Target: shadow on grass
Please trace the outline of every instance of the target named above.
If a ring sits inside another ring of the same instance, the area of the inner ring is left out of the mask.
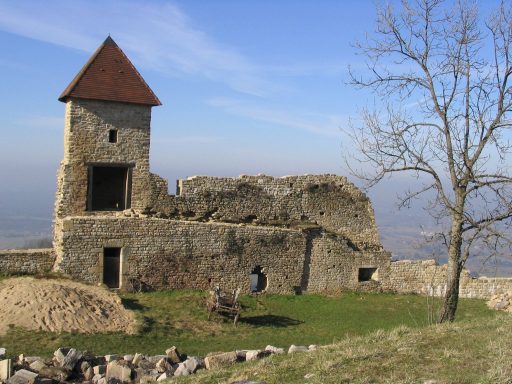
[[[304,323],[304,321],[293,319],[285,316],[267,315],[260,315],[262,316],[245,317],[241,317],[239,321],[246,324],[252,325],[263,326],[282,327],[286,327],[299,325]]]
[[[145,309],[147,307],[141,304],[140,304],[138,300],[129,298],[121,298],[122,305],[127,309],[137,311],[141,311]]]

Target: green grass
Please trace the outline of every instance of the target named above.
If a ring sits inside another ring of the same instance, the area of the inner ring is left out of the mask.
[[[378,330],[363,336],[347,336],[337,343],[325,346],[314,352],[289,355],[276,355],[254,362],[240,363],[226,369],[211,371],[201,371],[192,377],[173,378],[172,382],[183,384],[190,383],[207,384],[230,383],[239,380],[263,381],[268,384],[304,383],[319,384],[360,383],[424,383],[432,379],[437,384],[481,383],[485,384],[512,383],[512,371],[512,315],[500,312],[493,317],[469,319],[454,323],[418,328],[398,327],[388,331]]]
[[[419,296],[347,293],[332,297],[315,295],[293,296],[265,295],[257,297],[247,296],[241,298],[245,308],[238,327],[234,327],[230,320],[216,316],[208,322],[204,303],[205,297],[203,292],[185,290],[122,295],[125,306],[135,311],[139,322],[139,331],[133,335],[115,333],[86,335],[82,334],[38,332],[14,328],[0,338],[0,346],[7,348],[8,354],[12,356],[19,354],[49,356],[60,346],[70,346],[96,354],[116,353],[120,354],[140,352],[146,354],[162,354],[169,346],[176,345],[179,350],[190,355],[204,355],[209,352],[242,349],[263,348],[268,344],[280,347],[287,347],[291,344],[330,344],[347,338],[367,334],[376,330],[389,330],[400,325],[406,325],[413,328],[427,326],[427,309],[426,298]],[[496,316],[495,312],[489,311],[482,300],[462,300],[457,318],[464,322],[473,319],[489,322]]]

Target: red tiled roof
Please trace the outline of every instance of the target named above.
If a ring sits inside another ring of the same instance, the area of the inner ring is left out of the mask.
[[[162,104],[124,53],[117,45],[110,36],[109,36],[96,51],[60,96],[58,100],[65,102],[70,98],[78,98],[113,101],[139,104],[155,106]]]

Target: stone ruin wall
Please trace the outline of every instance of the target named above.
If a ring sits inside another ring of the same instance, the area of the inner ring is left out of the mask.
[[[344,177],[335,175],[317,175],[289,176],[277,178],[265,175],[251,176],[244,175],[237,178],[221,178],[201,176],[192,177],[178,182],[178,192],[176,196],[163,196],[162,190],[168,191],[166,183],[154,176],[154,211],[163,213],[166,217],[200,221],[238,223],[250,223],[256,225],[278,226],[301,229],[315,227],[322,228],[327,232],[343,236],[359,249],[382,250],[374,217],[374,213],[369,198]]]
[[[50,272],[54,264],[55,256],[53,249],[22,249],[18,250],[0,250],[0,274],[36,274]]]
[[[269,283],[269,292],[321,291],[345,288],[358,289],[357,272],[360,265],[380,265],[384,271],[389,263],[389,254],[382,251],[371,205],[367,197],[343,177],[332,175],[292,176],[277,178],[262,175],[231,178],[195,177],[179,181],[177,196],[168,195],[167,181],[149,172],[150,107],[112,102],[72,99],[66,103],[64,157],[59,170],[54,223],[54,246],[57,257],[54,268],[77,278],[93,283],[101,282],[103,247],[120,247],[125,261],[123,276],[138,279],[154,289],[191,287],[210,288],[213,282],[228,286],[249,285],[248,275],[255,266],[264,267]],[[88,166],[109,165],[132,166],[131,209],[126,212],[87,212]],[[118,143],[108,143],[108,133],[112,128],[118,131]]]
[[[391,253],[383,251],[368,251],[354,250],[352,244],[335,235],[327,234],[328,235],[314,236],[311,243],[311,259],[309,265],[307,288],[308,292],[333,292],[345,290],[370,291],[378,291],[382,290],[382,284],[390,278],[390,265]],[[361,282],[358,279],[359,268],[378,268],[378,276],[375,276],[376,280],[365,281]]]
[[[390,268],[389,279],[384,285],[384,289],[401,293],[413,293],[425,295],[443,296],[446,291],[446,278],[447,264],[440,265],[434,260],[402,260],[400,261],[391,262]],[[460,297],[471,298],[489,298],[494,295],[508,292],[512,292],[512,278],[492,278],[486,277],[472,278],[468,270],[464,270],[461,274],[459,289]]]
[[[122,286],[129,288],[130,278],[134,278],[148,289],[170,289],[188,288],[210,289],[217,284],[227,289],[242,288],[245,293],[250,291],[249,273],[257,266],[261,266],[268,279],[267,293],[318,292],[357,288],[357,265],[379,261],[381,265],[387,264],[380,251],[372,255],[354,251],[343,238],[327,238],[318,233],[312,234],[290,229],[219,223],[201,223],[143,217],[70,217],[63,221],[63,246],[66,250],[66,256],[61,263],[61,268],[74,278],[93,283],[101,282],[103,247],[121,247]]]

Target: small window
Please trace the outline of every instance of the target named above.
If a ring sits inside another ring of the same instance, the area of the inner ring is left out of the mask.
[[[112,143],[117,143],[118,139],[118,131],[114,129],[110,130],[109,131],[109,142]]]
[[[358,280],[359,282],[370,281],[374,280],[374,281],[378,280],[378,269],[376,268],[359,268],[358,276]]]

